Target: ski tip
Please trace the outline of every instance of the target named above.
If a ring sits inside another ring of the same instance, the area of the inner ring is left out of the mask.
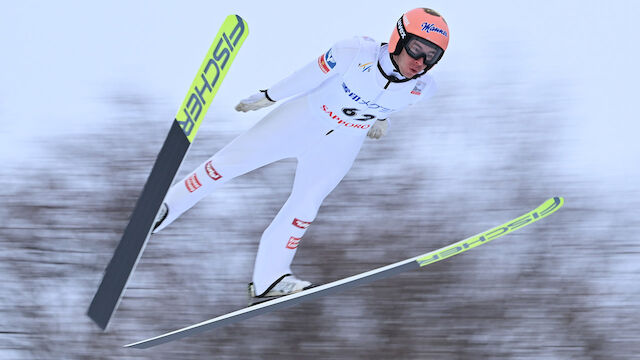
[[[561,207],[564,203],[564,198],[562,197],[557,196],[555,197],[554,197],[550,200],[553,200],[554,203],[557,204],[557,207]]]
[[[243,27],[248,30],[248,25],[247,23],[240,15],[236,14],[231,14],[227,16],[225,20],[225,24],[228,21],[237,21],[237,23],[241,23],[245,26]]]
[[[546,201],[542,204],[533,212],[536,219],[543,218],[555,212],[564,205],[564,198],[556,196],[556,197],[551,198]]]

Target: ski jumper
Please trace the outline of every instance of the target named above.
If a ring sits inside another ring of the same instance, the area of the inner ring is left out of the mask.
[[[282,275],[291,273],[290,267],[298,246],[307,228],[313,221],[324,199],[338,184],[350,169],[369,130],[376,120],[386,119],[389,115],[429,96],[435,91],[435,84],[430,75],[426,74],[417,79],[404,79],[396,72],[399,82],[392,80],[393,68],[386,45],[381,45],[368,37],[355,37],[337,43],[319,58],[268,89],[268,97],[277,101],[297,95],[276,108],[253,126],[215,154],[184,179],[172,186],[165,199],[168,209],[167,217],[156,231],[161,230],[207,195],[231,179],[273,162],[286,158],[296,158],[298,162],[292,192],[284,205],[262,235],[254,266],[253,281],[257,295],[263,292]]]

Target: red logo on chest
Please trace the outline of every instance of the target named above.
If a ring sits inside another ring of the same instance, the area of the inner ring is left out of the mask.
[[[348,122],[342,119],[332,111],[328,109],[327,105],[323,105],[322,108],[325,113],[327,113],[330,118],[334,120],[337,120],[337,124],[347,127],[362,129],[367,129],[371,127],[371,125],[369,124],[359,124]],[[364,120],[368,120],[375,117],[372,115],[367,115],[372,117]]]

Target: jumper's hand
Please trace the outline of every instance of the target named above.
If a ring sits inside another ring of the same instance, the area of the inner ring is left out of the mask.
[[[370,138],[375,139],[379,139],[384,136],[386,135],[388,127],[388,121],[385,119],[381,120],[376,120],[376,121],[366,135]]]
[[[256,110],[272,105],[276,102],[268,98],[266,90],[261,90],[261,92],[254,94],[249,97],[242,100],[236,105],[235,109],[238,111],[244,112]]]

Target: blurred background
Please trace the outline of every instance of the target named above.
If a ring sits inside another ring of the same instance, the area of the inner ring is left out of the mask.
[[[422,2],[398,0],[386,4],[338,1],[304,2],[120,1],[3,2],[0,18],[0,276],[0,359],[461,359],[640,359],[639,234],[640,178],[637,109],[639,5],[634,1]],[[259,236],[285,202],[292,184],[295,160],[285,160],[240,177],[199,204],[150,241],[107,333],[101,333],[85,314],[174,117],[217,30],[227,14],[238,13],[249,23],[250,33],[222,86],[178,175],[179,179],[270,111],[241,114],[232,109],[239,100],[274,83],[327,50],[335,41],[360,34],[387,41],[397,19],[406,10],[426,5],[445,16],[451,30],[450,48],[432,72],[440,85],[436,96],[393,117],[388,135],[379,141],[367,140],[352,170],[325,202],[301,244],[293,268],[299,276],[321,284],[428,252],[512,219],[554,196],[565,196],[565,207],[549,218],[475,250],[416,271],[149,350],[122,349],[122,345],[199,322],[244,306]]]

